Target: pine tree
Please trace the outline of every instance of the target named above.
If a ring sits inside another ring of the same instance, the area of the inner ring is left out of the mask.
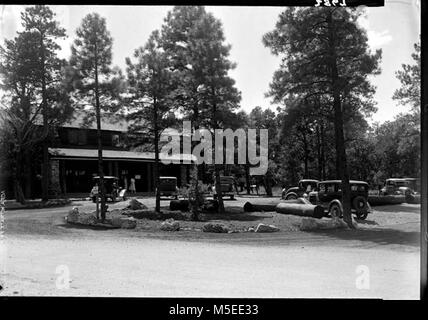
[[[303,100],[313,97],[319,97],[325,101],[329,101],[333,117],[335,137],[337,170],[337,175],[342,181],[342,195],[343,213],[345,221],[352,227],[349,173],[345,148],[344,121],[345,109],[351,106],[357,108],[361,105],[370,105],[374,89],[368,80],[368,76],[380,72],[378,65],[381,57],[380,49],[374,55],[369,50],[366,31],[358,25],[357,20],[362,11],[356,9],[325,7],[327,8],[289,8],[280,15],[275,30],[265,35],[263,40],[265,45],[271,48],[272,53],[284,55],[279,69],[275,73],[269,94],[278,102],[283,102],[291,95],[297,95]],[[347,98],[351,103],[344,103]]]
[[[117,100],[119,92],[112,87],[118,83],[114,81],[114,71],[111,67],[112,59],[112,44],[113,40],[106,26],[106,20],[96,13],[91,13],[84,17],[80,26],[76,31],[76,38],[71,48],[72,54],[70,59],[70,63],[75,73],[72,78],[77,95],[82,99],[84,103],[95,106],[95,117],[97,129],[98,161],[98,171],[100,184],[99,188],[100,192],[101,206],[101,219],[104,220],[107,208],[105,194],[103,164],[103,149],[101,135],[101,125],[102,111],[109,111],[113,108],[118,108]]]

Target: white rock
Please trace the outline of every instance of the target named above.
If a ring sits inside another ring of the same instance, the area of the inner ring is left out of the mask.
[[[280,231],[280,229],[273,225],[268,225],[261,223],[256,227],[255,232],[261,233],[268,232],[276,232]]]

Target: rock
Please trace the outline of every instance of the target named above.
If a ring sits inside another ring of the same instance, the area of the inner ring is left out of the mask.
[[[206,223],[203,227],[202,231],[204,232],[223,233],[228,233],[228,228],[222,224],[212,223]]]
[[[268,225],[261,223],[256,227],[255,232],[261,233],[264,232],[276,232],[280,231],[280,229],[273,225]]]
[[[67,222],[70,223],[78,223],[79,219],[79,212],[77,207],[73,207],[72,210],[69,211],[66,217]]]
[[[94,225],[96,222],[96,217],[93,215],[89,213],[79,213],[78,209],[79,208],[75,207],[73,209],[69,211],[66,217],[66,221],[69,223],[74,223],[88,225]]]
[[[119,227],[125,229],[134,229],[136,226],[136,219],[132,218],[133,217],[127,218],[119,217],[115,217],[111,219],[111,222],[112,226]]]
[[[121,225],[121,228],[126,229],[132,229],[136,228],[137,223],[135,218],[130,217],[132,218],[123,219],[123,221]]]
[[[144,204],[135,199],[131,199],[129,202],[128,206],[123,209],[133,210],[137,210],[148,209]]]
[[[94,225],[97,221],[96,217],[91,215],[85,215],[87,216],[83,216],[79,217],[78,222],[79,223],[86,225]]]
[[[174,220],[175,219],[168,219],[161,223],[160,229],[164,231],[178,231],[180,228],[179,222]]]
[[[302,231],[319,230],[325,229],[340,229],[344,228],[344,229],[348,228],[348,226],[346,222],[339,218],[334,218],[327,220],[317,220],[313,218],[303,218],[300,227],[301,232]],[[356,228],[358,226],[357,225],[353,218],[353,223]]]

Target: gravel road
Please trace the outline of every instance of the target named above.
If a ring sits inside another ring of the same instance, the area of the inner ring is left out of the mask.
[[[387,208],[379,208],[374,217],[383,223],[384,227],[370,229],[370,222],[365,230],[351,231],[333,231],[317,233],[298,232],[280,233],[266,235],[248,234],[246,241],[240,234],[230,234],[226,240],[219,235],[217,239],[175,239],[171,236],[129,233],[125,230],[111,230],[101,231],[82,229],[72,229],[57,225],[63,216],[64,208],[9,212],[6,221],[10,227],[0,245],[1,283],[3,287],[0,295],[36,295],[152,297],[370,297],[388,299],[419,299],[419,247],[417,242],[419,223],[418,207],[403,206],[392,211]],[[45,229],[39,232],[22,232],[28,224],[41,219]]]

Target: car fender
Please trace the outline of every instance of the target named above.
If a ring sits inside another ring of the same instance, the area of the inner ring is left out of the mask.
[[[343,211],[343,207],[341,201],[337,199],[332,200],[329,204],[328,209],[329,212],[330,210],[332,205],[334,204],[338,204],[341,210],[342,213]]]
[[[284,199],[288,197],[289,195],[293,195],[297,198],[299,198],[299,195],[297,193],[293,192],[289,192],[284,195]]]

